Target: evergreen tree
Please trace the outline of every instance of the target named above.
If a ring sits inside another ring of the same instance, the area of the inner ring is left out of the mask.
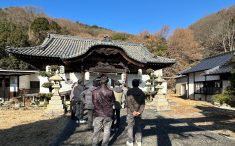
[[[30,28],[32,31],[34,35],[33,42],[35,42],[36,46],[37,45],[41,44],[47,35],[48,30],[49,32],[50,26],[49,22],[46,18],[42,17],[38,17],[40,18],[37,18],[31,23]]]
[[[61,29],[62,29],[59,24],[54,21],[53,21],[52,22],[51,21],[49,26],[50,30],[51,33],[57,33],[55,34],[61,33]]]
[[[26,28],[22,26],[14,24],[10,22],[4,21],[6,22],[0,22],[0,68],[13,69],[26,69],[30,66],[29,65],[23,62],[16,59],[15,57],[11,56],[9,57],[6,51],[6,49],[8,46],[15,47],[24,47],[29,45],[27,33]]]

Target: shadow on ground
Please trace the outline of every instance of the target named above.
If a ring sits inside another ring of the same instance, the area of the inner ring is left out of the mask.
[[[70,121],[68,117],[58,117],[60,118],[55,118],[48,120],[43,120],[28,124],[21,125],[12,127],[13,128],[5,129],[1,129],[0,132],[0,145],[3,146],[30,146],[40,146],[55,145],[57,140],[61,135],[60,133],[63,129],[65,124],[66,126],[69,121]],[[72,135],[70,134],[74,131],[70,131],[71,133],[67,135]],[[72,128],[69,129],[72,130]]]
[[[196,108],[200,109],[204,116],[205,117],[193,118],[178,118],[180,119],[167,118],[164,116],[164,112],[157,112],[150,109],[145,111],[143,117],[143,146],[188,146],[186,145],[195,146],[209,146],[207,145],[219,146],[223,145],[230,146],[235,146],[235,141],[205,130],[203,129],[214,130],[222,130],[226,128],[231,131],[235,131],[234,123],[235,112],[221,109],[214,107],[205,107],[199,106]],[[23,125],[17,126],[7,129],[0,130],[0,145],[8,146],[19,145],[40,145],[44,146],[49,145],[63,145],[70,146],[74,145],[83,146],[87,146],[91,145],[92,135],[92,131],[86,130],[86,124],[82,125],[77,125],[75,121],[71,120],[67,117],[61,117],[48,120],[45,120]],[[121,126],[118,132],[112,133],[110,141],[110,145],[115,146],[123,146],[127,140],[126,115],[125,117],[126,111],[122,109],[121,116]],[[197,123],[203,123],[200,128],[196,127]],[[64,129],[62,125],[66,125]]]

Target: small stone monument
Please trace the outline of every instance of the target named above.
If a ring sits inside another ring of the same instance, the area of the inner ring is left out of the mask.
[[[154,100],[156,103],[157,111],[165,111],[170,110],[170,107],[168,102],[166,98],[166,94],[165,96],[162,92],[163,87],[164,88],[162,85],[163,81],[164,82],[166,81],[160,76],[159,75],[155,81],[157,83],[156,90],[157,88],[157,93],[154,98]]]
[[[61,98],[59,94],[60,84],[59,84],[62,79],[58,74],[58,71],[56,71],[56,74],[48,79],[51,81],[54,81],[54,85],[51,87],[54,88],[54,92],[52,98],[51,96],[51,100],[50,100],[48,105],[47,106],[47,110],[46,108],[45,113],[51,115],[55,116],[59,116],[64,114],[64,110],[63,105]]]

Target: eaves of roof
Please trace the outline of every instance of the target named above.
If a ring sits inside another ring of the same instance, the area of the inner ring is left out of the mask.
[[[44,41],[41,45],[33,47],[15,48],[13,48],[7,49],[8,52],[13,54],[14,55],[28,56],[39,57],[44,57],[59,58],[63,60],[75,58],[85,54],[91,49],[95,47],[96,46],[117,47],[121,49],[132,59],[141,63],[160,63],[173,64],[175,63],[175,59],[171,59],[163,57],[157,56],[155,56],[151,53],[148,50],[143,44],[117,41],[109,41],[94,39],[87,39],[74,36],[69,36],[50,34]]]

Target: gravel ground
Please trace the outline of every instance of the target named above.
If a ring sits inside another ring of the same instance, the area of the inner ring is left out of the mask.
[[[146,104],[146,109],[143,115],[144,122],[143,137],[143,146],[209,146],[211,145],[216,146],[235,146],[235,140],[232,138],[234,134],[234,112],[231,110],[224,110],[214,106],[208,102],[188,100],[183,99],[174,97],[176,95],[172,95],[167,97],[171,106],[171,110],[163,112],[157,112],[154,105],[156,104],[154,101]],[[68,146],[72,145],[83,146],[87,146],[91,145],[92,133],[91,131],[86,130],[86,124],[82,125],[76,125],[75,123],[76,127],[69,137],[68,135],[67,138],[62,141],[60,141],[60,145]],[[125,110],[122,110],[121,124],[122,126],[118,132],[112,133],[110,140],[110,145],[115,146],[124,146],[127,139],[127,135]]]
[[[155,107],[155,101],[147,103],[145,111],[143,115],[144,122],[143,139],[143,146],[199,146],[207,146],[211,145],[216,146],[234,146],[235,142],[233,139],[235,136],[234,132],[235,130],[235,111],[231,109],[227,110],[216,107],[209,103],[200,101],[187,100],[175,97],[175,95],[171,95],[167,97],[171,106],[171,110],[164,112],[156,112]],[[0,146],[44,146],[48,145],[81,146],[91,146],[92,132],[86,129],[87,124],[77,125],[74,120],[70,120],[68,116],[60,117],[48,117],[43,114],[44,110],[43,108],[22,108],[18,110],[2,108],[0,108]],[[125,110],[122,110],[122,116],[121,118],[122,126],[119,131],[112,133],[110,144],[114,146],[124,146],[127,139],[126,122]]]
[[[227,138],[223,136],[217,134],[189,124],[185,122],[183,122],[170,118],[165,118],[163,113],[155,112],[157,111],[150,109],[146,109],[143,116],[144,121],[143,140],[143,146],[200,146],[207,146],[211,145],[216,146],[235,146],[235,140]],[[60,143],[60,145],[67,146],[75,145],[80,146],[91,146],[92,132],[87,130],[86,129],[86,124],[81,125],[75,125],[77,126],[73,133],[65,140]],[[127,132],[125,120],[126,120],[125,112],[123,109],[122,114],[122,121],[120,130],[112,134],[110,141],[110,145],[115,146],[124,146],[127,139]]]

